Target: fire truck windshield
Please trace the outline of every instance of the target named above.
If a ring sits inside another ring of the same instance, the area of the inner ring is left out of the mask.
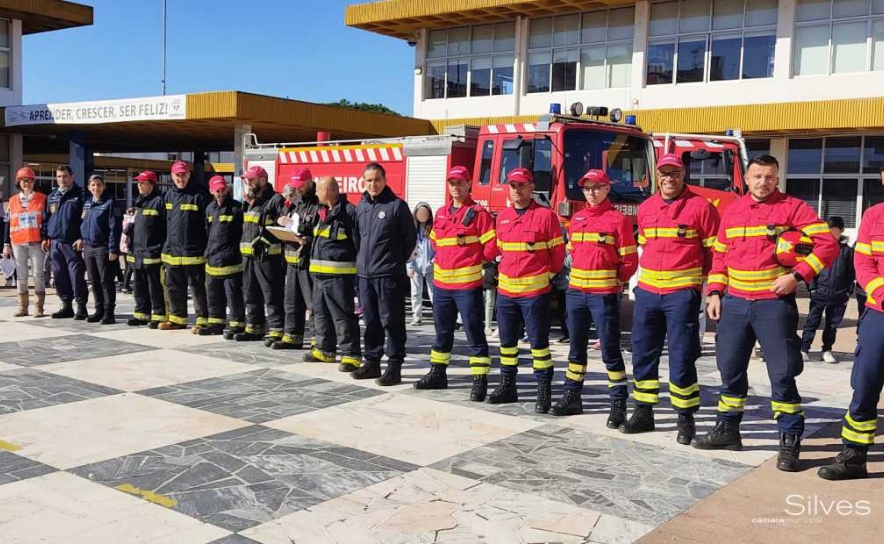
[[[600,169],[606,171],[612,182],[611,199],[616,202],[640,202],[650,195],[652,190],[648,168],[650,154],[653,153],[653,144],[648,138],[595,128],[574,127],[566,130],[564,134],[564,164],[567,198],[571,200],[585,200],[578,184],[579,179],[590,169]]]

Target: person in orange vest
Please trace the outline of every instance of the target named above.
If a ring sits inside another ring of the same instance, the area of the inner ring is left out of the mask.
[[[685,183],[685,168],[681,158],[674,154],[665,154],[656,163],[659,191],[640,205],[638,211],[638,242],[642,249],[638,285],[636,289],[632,336],[634,385],[633,398],[636,404],[633,415],[618,428],[627,435],[655,430],[653,406],[659,402],[659,361],[667,337],[669,349],[669,380],[670,402],[678,413],[677,443],[689,446],[696,434],[693,414],[700,408],[700,393],[695,362],[700,356],[699,319],[702,284],[711,266],[712,250],[719,224],[719,216],[714,206],[706,199],[692,191]]]
[[[499,386],[488,395],[487,402],[493,404],[518,402],[516,380],[518,360],[518,343],[524,326],[530,342],[534,371],[537,383],[536,413],[548,413],[551,403],[551,386],[554,368],[549,347],[550,311],[549,305],[550,279],[561,270],[566,255],[561,226],[554,212],[538,204],[533,197],[534,185],[532,173],[525,168],[516,168],[507,173],[507,180],[512,206],[500,212],[496,221],[497,249],[502,256],[499,268],[498,325],[501,361],[501,381]]]
[[[494,241],[495,237],[494,220],[487,209],[475,203],[471,197],[471,173],[465,166],[455,166],[448,173],[447,182],[452,202],[438,209],[429,236],[435,255],[433,267],[434,296],[433,301],[433,315],[436,337],[430,356],[431,367],[429,372],[413,385],[417,389],[447,389],[447,369],[451,356],[458,313],[462,316],[464,329],[472,352],[469,362],[473,383],[470,399],[475,402],[484,402],[487,391],[487,376],[490,370],[491,361],[483,321],[483,260],[490,261],[495,258]]]
[[[713,267],[707,282],[708,314],[711,319],[719,321],[716,342],[716,356],[722,382],[716,426],[707,434],[694,441],[694,448],[740,450],[742,446],[739,428],[748,395],[747,370],[751,352],[757,339],[761,346],[771,383],[771,404],[780,434],[780,446],[777,468],[784,471],[796,471],[799,465],[800,443],[804,428],[804,415],[795,379],[804,370],[800,339],[797,334],[799,315],[794,294],[799,282],[809,282],[833,262],[840,250],[826,223],[804,201],[779,191],[778,161],[770,155],[761,155],[750,160],[746,173],[747,194],[729,205],[723,215],[715,244]],[[813,251],[790,270],[778,262],[779,235],[790,230],[799,230],[813,240]]]
[[[45,290],[44,271],[45,253],[41,246],[46,237],[45,227],[46,219],[46,196],[35,191],[36,174],[30,167],[23,167],[16,172],[16,182],[21,191],[10,198],[8,218],[4,232],[3,254],[8,258],[14,257],[16,265],[18,304],[14,317],[28,316],[29,300],[28,286],[30,270],[33,270],[35,283],[35,317],[44,317]],[[29,261],[33,261],[33,268],[29,268]]]
[[[583,412],[581,395],[587,364],[587,348],[590,325],[594,322],[601,342],[602,355],[607,371],[611,405],[607,426],[616,429],[625,421],[628,392],[625,367],[620,346],[620,302],[623,284],[627,283],[638,267],[637,249],[631,221],[612,206],[608,196],[611,190],[611,180],[603,170],[591,169],[578,182],[588,205],[574,216],[569,224],[568,236],[572,260],[569,287],[566,294],[568,328],[570,332],[570,352],[562,399],[551,409],[554,416],[575,415]]]

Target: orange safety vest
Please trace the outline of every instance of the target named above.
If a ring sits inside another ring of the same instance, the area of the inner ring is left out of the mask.
[[[42,228],[46,203],[46,196],[41,193],[33,192],[27,209],[22,206],[19,193],[9,200],[9,214],[10,238],[13,245],[19,245],[29,243],[38,243],[42,241]]]

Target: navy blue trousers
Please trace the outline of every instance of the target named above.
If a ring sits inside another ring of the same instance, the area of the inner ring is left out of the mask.
[[[877,408],[884,383],[884,313],[873,309],[866,308],[859,326],[859,336],[851,378],[851,385],[853,392],[851,403],[842,428],[843,443],[867,447],[873,445],[877,426]]]
[[[822,335],[822,351],[830,351],[836,339],[837,329],[844,317],[849,299],[833,302],[817,297],[812,296],[808,313],[806,317],[802,337],[802,351],[809,352],[817,331],[825,313],[825,324]]]
[[[52,239],[50,249],[50,255],[57,294],[63,303],[70,304],[74,299],[79,304],[85,305],[88,299],[88,292],[85,277],[85,263],[81,253],[74,250],[72,244]]]
[[[553,364],[549,347],[550,315],[549,292],[534,297],[514,298],[500,293],[497,299],[497,318],[500,343],[501,367],[501,374],[513,374],[517,372],[519,344],[523,329],[528,333],[535,375],[548,374],[553,373]]]
[[[571,339],[568,369],[566,373],[565,389],[582,389],[587,365],[587,348],[591,324],[595,323],[601,344],[602,358],[607,370],[608,386],[612,400],[625,400],[628,395],[625,367],[620,346],[620,294],[589,294],[576,289],[568,289],[567,294],[567,320]]]
[[[470,367],[472,376],[489,374],[491,362],[488,345],[484,330],[484,307],[482,287],[464,290],[447,289],[436,286],[433,291],[433,315],[436,335],[436,339],[431,352],[431,364],[449,364],[454,342],[454,337],[458,313],[461,316],[466,336],[471,348]]]
[[[363,310],[364,329],[364,359],[368,362],[380,362],[385,352],[390,362],[403,363],[406,355],[406,337],[405,302],[406,294],[410,292],[410,280],[405,276],[398,277],[394,276],[375,278],[360,277],[358,281],[360,302]]]

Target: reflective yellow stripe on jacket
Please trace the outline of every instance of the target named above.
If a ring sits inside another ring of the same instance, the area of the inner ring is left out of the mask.
[[[691,287],[703,284],[702,267],[688,269],[668,271],[661,271],[644,268],[640,269],[639,281],[648,285],[658,288],[664,289],[668,288]]]
[[[232,265],[231,266],[213,267],[207,264],[206,267],[206,272],[211,275],[217,277],[225,276],[234,274],[242,272],[244,268],[242,264]]]
[[[546,288],[549,284],[550,276],[547,272],[539,275],[515,278],[507,276],[503,274],[499,274],[499,288],[512,293],[522,293],[536,291]]]
[[[616,287],[619,283],[616,269],[604,270],[583,270],[572,267],[570,277],[570,286],[577,288],[597,288]]]
[[[203,256],[190,257],[186,256],[175,256],[163,253],[161,256],[163,263],[172,266],[179,266],[200,265],[206,263],[206,258]]]
[[[434,280],[446,284],[464,284],[474,282],[482,279],[482,265],[477,265],[473,266],[447,270],[434,263]]]
[[[253,256],[254,254],[251,242],[244,242],[240,244],[240,251],[243,256]],[[266,253],[269,255],[278,255],[282,253],[282,246],[279,244],[271,244],[268,249]]]
[[[571,244],[580,243],[585,243],[608,244],[613,245],[616,241],[615,237],[611,234],[598,232],[574,232],[570,240]]]
[[[728,273],[727,284],[732,288],[747,292],[758,292],[769,291],[777,277],[782,275],[788,272],[787,268],[777,267],[771,269],[756,271],[749,271],[736,269],[728,267]]]
[[[331,238],[331,226],[321,227],[315,227],[313,232],[314,236],[325,238]],[[342,229],[337,232],[335,240],[347,240],[347,234]]]
[[[508,242],[498,241],[497,243],[499,250],[507,252],[530,252],[542,250],[551,249],[559,245],[565,244],[562,237],[558,237],[545,243],[544,241],[531,243],[525,242]]]
[[[312,273],[335,275],[351,275],[356,274],[356,262],[340,262],[314,259],[310,261],[309,271]]]

